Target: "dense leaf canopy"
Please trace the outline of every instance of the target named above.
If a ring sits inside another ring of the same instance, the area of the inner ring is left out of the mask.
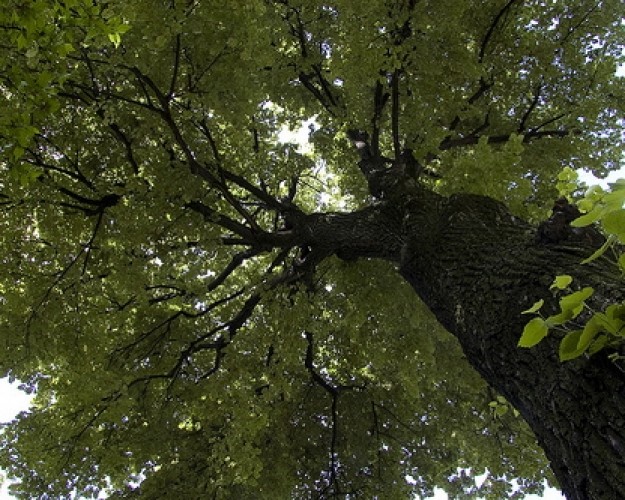
[[[8,0],[0,15],[0,138],[0,260],[0,369],[36,393],[33,408],[3,430],[0,465],[22,481],[14,487],[20,497],[81,495],[158,498],[302,498],[353,495],[405,498],[441,487],[456,496],[503,498],[516,478],[521,491],[539,491],[550,472],[530,430],[467,364],[455,340],[437,322],[389,262],[323,255],[312,269],[300,263],[311,249],[291,244],[292,217],[321,212],[356,210],[374,204],[347,131],[372,130],[372,144],[387,158],[406,150],[423,170],[422,182],[442,195],[476,192],[505,202],[515,214],[533,222],[545,217],[559,192],[555,180],[565,167],[590,169],[600,176],[619,167],[623,142],[624,84],[615,74],[625,39],[621,0],[529,1],[414,1],[289,0],[183,1]],[[310,124],[310,143],[303,147],[281,141],[281,131]],[[473,479],[488,469],[490,478],[478,488]]]

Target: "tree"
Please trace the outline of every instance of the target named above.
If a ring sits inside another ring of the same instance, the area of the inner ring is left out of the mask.
[[[528,317],[520,314],[541,298],[548,313],[558,310],[558,298],[547,290],[555,275],[570,274],[573,288],[595,287],[587,307],[597,310],[625,299],[620,274],[607,257],[580,264],[602,241],[596,230],[574,230],[555,204],[574,169],[585,168],[601,176],[622,164],[624,84],[614,73],[623,56],[624,26],[621,1],[486,1],[382,1],[250,0],[243,2],[65,0],[42,2],[10,1],[2,16],[2,202],[2,371],[36,394],[34,407],[4,429],[1,465],[20,481],[14,491],[21,497],[93,496],[161,498],[405,498],[441,487],[456,497],[503,498],[517,478],[521,493],[540,491],[550,468],[568,499],[617,499],[625,486],[625,377],[616,346],[563,363],[557,356],[561,333],[552,332],[532,350],[517,346]],[[310,122],[310,149],[279,142],[280,130]],[[488,480],[478,488],[474,478],[488,469]]]

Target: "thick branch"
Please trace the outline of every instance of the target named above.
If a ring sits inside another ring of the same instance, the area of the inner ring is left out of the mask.
[[[252,245],[255,241],[255,232],[250,228],[233,220],[226,216],[220,214],[210,207],[198,201],[192,201],[186,204],[186,207],[202,215],[205,219],[231,231],[241,237],[245,241]]]
[[[484,61],[486,50],[494,34],[495,30],[499,24],[504,15],[509,11],[512,6],[517,0],[509,0],[494,18],[491,24],[488,29],[480,47],[478,55],[478,60],[481,64]]]
[[[439,146],[439,150],[443,151],[455,148],[478,144],[478,143],[482,136],[478,134],[479,135],[471,135],[454,139],[450,138],[443,140]],[[533,130],[523,134],[523,142],[528,143],[534,140],[547,137],[565,137],[571,134],[570,130],[563,129],[559,130],[547,130],[543,131]],[[501,144],[510,140],[511,134],[503,134],[499,135],[487,136],[487,140],[489,144]]]

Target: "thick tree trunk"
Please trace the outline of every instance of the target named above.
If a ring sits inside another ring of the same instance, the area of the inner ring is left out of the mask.
[[[409,205],[418,215],[407,232],[407,247],[401,265],[401,273],[449,331],[458,338],[469,361],[490,385],[506,397],[520,412],[534,431],[549,460],[564,493],[570,499],[618,499],[625,493],[625,373],[603,354],[564,363],[557,358],[558,338],[550,338],[531,350],[516,347],[523,328],[529,318],[519,313],[544,296],[554,276],[565,272],[574,276],[576,285],[594,286],[599,300],[623,299],[623,291],[614,269],[605,262],[583,267],[580,262],[589,252],[572,246],[545,245],[537,242],[534,229],[512,216],[499,203],[484,197],[465,195],[431,204],[432,210],[426,214],[418,200]]]
[[[403,203],[384,203],[350,215],[354,219],[327,216],[310,235],[311,246],[329,239],[338,244],[337,254],[386,258],[398,262],[400,272],[440,321],[459,341],[469,361],[491,386],[507,398],[528,422],[545,452],[564,493],[570,500],[622,498],[625,491],[625,373],[603,353],[563,363],[558,360],[558,338],[552,334],[534,349],[516,347],[524,326],[530,318],[520,314],[538,299],[549,295],[548,287],[555,275],[565,273],[574,276],[576,286],[595,286],[596,307],[602,310],[605,301],[624,299],[621,284],[611,264],[603,262],[583,266],[579,263],[590,251],[574,245],[543,244],[537,241],[535,228],[510,215],[503,205],[491,199],[473,195],[461,195],[445,199],[431,193],[414,190],[411,196],[404,193]],[[383,246],[375,236],[377,230],[384,230]],[[552,309],[557,301],[552,298],[546,302]],[[331,235],[320,226],[331,227]]]

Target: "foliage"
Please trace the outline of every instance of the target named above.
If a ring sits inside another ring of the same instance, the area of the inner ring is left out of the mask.
[[[307,248],[273,245],[289,235],[289,215],[360,208],[373,203],[346,137],[346,130],[375,124],[383,155],[392,156],[397,128],[414,157],[432,173],[421,180],[440,193],[473,192],[504,200],[518,215],[537,220],[558,193],[552,181],[565,166],[603,174],[620,166],[624,82],[613,74],[623,55],[622,2],[487,1],[477,10],[473,1],[373,2],[298,0],[175,1],[9,0],[0,14],[0,100],[0,208],[2,276],[0,287],[0,370],[36,394],[33,407],[3,429],[0,465],[21,481],[12,488],[18,497],[127,497],[304,498],[349,492],[367,498],[405,498],[441,487],[456,497],[502,498],[512,491],[511,478],[518,478],[522,493],[540,491],[548,466],[526,425],[472,371],[456,344],[386,262],[326,258],[310,274],[298,264]],[[279,142],[280,132],[314,119],[308,150]],[[620,217],[603,211],[605,229],[622,233]],[[572,296],[562,309],[570,317],[582,306],[582,295]],[[398,113],[372,98],[387,100],[397,87]],[[488,469],[490,478],[478,488],[474,478]],[[621,318],[622,309],[612,308],[604,317]]]
[[[567,290],[567,294],[560,299],[560,312],[545,318],[537,317],[528,322],[519,341],[520,347],[532,347],[537,344],[554,328],[562,328],[565,334],[560,343],[559,356],[562,361],[572,360],[586,353],[591,355],[607,347],[615,348],[625,342],[625,303],[614,303],[607,306],[604,312],[594,311],[585,304],[594,291],[590,286],[573,292],[570,287],[573,279],[570,275],[559,275],[555,279],[550,288],[558,291]],[[590,256],[581,262],[586,265],[601,257],[607,258],[606,253],[610,250],[615,272],[625,275],[625,254],[622,249],[625,242],[625,179],[620,179],[610,185],[611,190],[607,192],[597,185],[588,190],[585,197],[579,201],[579,207],[586,212],[570,224],[575,227],[584,227],[598,222],[607,237],[606,242]],[[545,302],[541,299],[523,313],[537,313]],[[586,307],[590,312],[580,326],[574,321]],[[614,359],[621,358],[615,353]]]

